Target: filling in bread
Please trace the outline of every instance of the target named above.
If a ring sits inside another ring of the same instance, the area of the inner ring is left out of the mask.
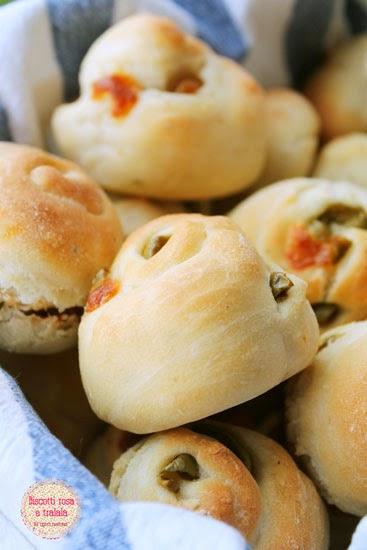
[[[322,267],[333,266],[344,256],[351,244],[350,241],[339,234],[334,234],[334,226],[345,226],[363,229],[367,229],[367,214],[362,207],[353,207],[339,203],[335,203],[326,208],[323,212],[306,224],[297,224],[290,228],[288,236],[286,250],[285,254],[291,267],[296,270],[301,270],[310,267]]]
[[[161,235],[156,235],[150,238],[148,242],[144,246],[142,254],[145,259],[149,259],[159,252],[167,243],[172,235],[159,234]]]
[[[352,207],[339,203],[330,206],[320,215],[318,216],[318,220],[326,225],[335,224],[358,228],[367,229],[367,214],[361,207]]]
[[[74,307],[65,309],[61,313],[56,307],[52,307],[45,309],[41,309],[37,310],[33,309],[25,310],[20,310],[24,315],[29,316],[34,315],[43,319],[51,317],[57,317],[61,320],[65,320],[70,317],[73,316],[80,318],[83,314],[84,308],[80,306],[76,306]]]
[[[171,79],[167,86],[167,91],[174,93],[194,94],[202,87],[203,81],[198,77],[196,75],[187,73],[188,74],[180,74]]]
[[[111,115],[116,118],[120,118],[127,115],[137,102],[139,97],[139,92],[144,88],[132,77],[122,72],[118,72],[102,78],[94,82],[92,86],[92,99],[97,101],[102,100],[105,96],[109,96],[112,102]],[[195,75],[191,74],[182,74],[172,79],[168,84],[167,91],[170,92],[184,94],[193,94],[197,92],[203,84],[202,80]]]
[[[295,270],[302,270],[311,267],[320,267],[333,266],[346,252],[350,245],[349,241],[343,237],[336,235],[331,235],[321,231],[325,228],[315,223],[311,225],[307,226],[303,224],[298,224],[292,227],[288,235],[288,240],[285,253],[290,266]]]
[[[85,312],[91,312],[95,310],[110,300],[118,293],[120,286],[118,282],[106,276],[106,273],[103,269],[97,276],[94,282],[91,290],[88,296],[85,308]],[[101,273],[103,274],[101,279]]]
[[[54,319],[63,324],[75,324],[75,320],[79,321],[85,309],[81,306],[75,306],[61,310],[42,297],[38,301],[31,304],[27,304],[20,301],[17,293],[14,288],[9,288],[5,290],[0,290],[0,309],[1,320],[5,321],[9,320],[13,317],[23,315],[29,317],[33,317],[41,319]]]
[[[95,100],[101,100],[107,95],[109,95],[112,101],[112,108],[111,113],[113,117],[118,118],[128,114],[138,100],[138,96],[141,86],[131,76],[121,73],[117,73],[104,77],[95,82],[92,87],[92,98]]]
[[[182,453],[173,458],[163,469],[160,473],[159,478],[160,484],[169,490],[175,493],[179,492],[180,488],[180,482],[183,480],[188,480],[190,481],[199,479],[199,466],[195,458],[191,455],[186,453]]]
[[[338,339],[344,336],[345,333],[342,333],[338,332],[340,333],[333,334],[329,336],[322,341],[321,342],[317,352],[319,352],[324,349]]]
[[[269,281],[273,296],[276,301],[279,301],[287,297],[289,289],[294,285],[292,281],[282,272],[274,272],[270,274],[270,279]]]

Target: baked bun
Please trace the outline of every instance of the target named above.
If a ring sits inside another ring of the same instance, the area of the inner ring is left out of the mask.
[[[262,169],[265,158],[265,143],[263,118],[263,92],[253,78],[235,62],[217,55],[203,42],[184,33],[170,20],[155,16],[141,14],[126,18],[103,34],[93,45],[83,61],[80,73],[81,97],[73,103],[60,106],[54,113],[52,124],[55,140],[62,154],[78,162],[108,190],[120,193],[163,199],[198,199],[225,196],[241,190],[256,179]]]
[[[120,457],[115,463],[111,479],[110,490],[120,501],[156,501],[193,510],[226,522],[238,529],[254,549],[281,548],[285,550],[297,548],[319,550],[328,548],[328,522],[322,502],[310,480],[300,472],[289,455],[276,443],[264,436],[249,430],[218,423],[210,424],[203,429],[209,431],[211,437],[182,428],[156,434],[142,440]]]
[[[259,187],[291,177],[302,176],[309,174],[313,165],[319,140],[320,120],[316,110],[308,100],[300,94],[287,88],[270,89],[265,96],[265,122],[267,146],[267,156],[264,169],[255,187]]]
[[[308,284],[307,296],[313,306],[322,329],[327,328],[367,317],[367,190],[356,184],[344,182],[331,182],[323,179],[299,178],[274,184],[256,193],[236,207],[229,216],[237,222],[267,262],[272,261],[280,265],[283,269],[303,278]]]
[[[314,172],[314,177],[321,177],[333,180],[341,180],[355,182],[367,186],[367,134],[351,134],[333,140],[324,146],[320,153]]]
[[[98,270],[109,267],[122,241],[122,234],[115,210],[103,191],[76,165],[34,148],[8,143],[0,143],[0,303],[0,348],[19,353],[54,353],[75,345],[79,321],[93,278]]]
[[[115,196],[111,198],[116,209],[122,228],[124,236],[126,237],[141,226],[158,217],[172,213],[177,213],[186,211],[181,203],[173,202],[164,202],[160,203],[137,198],[118,198]]]
[[[287,412],[289,437],[294,445],[296,455],[303,459],[308,470],[327,500],[346,512],[361,516],[367,514],[367,355],[367,321],[348,324],[331,330],[323,334],[319,351],[310,367],[290,384]]]
[[[264,392],[308,365],[317,349],[318,331],[316,320],[305,297],[305,284],[296,277],[279,272],[278,266],[267,267],[235,224],[225,217],[208,217],[197,214],[177,214],[158,218],[135,232],[126,240],[107,277],[92,289],[80,327],[79,338],[80,365],[84,387],[93,409],[99,417],[121,429],[137,433],[147,433],[178,426],[236,405]]]
[[[340,45],[336,50],[331,52],[330,56],[324,65],[319,68],[306,85],[305,93],[314,105],[321,118],[323,135],[328,140],[341,135],[356,132],[367,132],[367,71],[366,67],[367,51],[367,34],[362,34]]]

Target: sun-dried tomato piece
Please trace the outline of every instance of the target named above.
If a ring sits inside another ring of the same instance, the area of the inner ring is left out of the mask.
[[[339,236],[331,236],[323,238],[319,238],[314,235],[302,224],[298,224],[291,229],[289,233],[287,247],[285,253],[291,267],[296,270],[301,270],[313,266],[329,266],[335,264],[349,246],[349,241]]]
[[[140,88],[139,84],[130,76],[121,73],[117,73],[102,78],[94,83],[92,89],[92,98],[96,100],[100,100],[108,93],[112,99],[112,116],[117,117],[117,118],[127,114],[135,104],[137,101]]]
[[[114,296],[115,296],[119,289],[119,284],[115,281],[111,279],[106,278],[96,284],[91,290],[88,297],[85,309],[86,312],[91,312],[93,311],[108,301]]]

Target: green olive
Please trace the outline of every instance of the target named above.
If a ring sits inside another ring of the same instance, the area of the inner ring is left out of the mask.
[[[324,212],[317,217],[317,220],[325,224],[331,224],[333,223],[341,225],[366,229],[367,227],[367,214],[363,208],[359,207],[352,207],[341,203],[329,206]]]
[[[170,236],[164,235],[156,235],[152,237],[151,237],[147,244],[145,246],[142,254],[145,259],[148,259],[152,257],[159,252],[168,241],[170,238]]]
[[[331,344],[343,336],[344,336],[344,333],[336,333],[338,334],[333,334],[321,341],[319,346],[318,351],[319,352],[324,349]]]
[[[286,297],[288,293],[288,291],[294,284],[284,273],[280,272],[273,272],[270,276],[270,286],[275,300],[278,301]]]
[[[333,321],[340,312],[340,309],[338,305],[333,303],[320,302],[312,304],[313,309],[317,318],[319,325],[325,325]]]
[[[178,455],[160,472],[160,484],[176,494],[179,490],[181,480],[194,480],[199,479],[199,466],[196,460],[192,455],[185,453]]]

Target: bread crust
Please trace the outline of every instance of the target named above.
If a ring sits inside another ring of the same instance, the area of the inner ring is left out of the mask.
[[[2,142],[0,146],[0,299],[2,305],[0,312],[0,347],[11,351],[27,353],[54,353],[75,345],[79,319],[94,276],[99,269],[109,267],[122,241],[122,235],[117,216],[112,205],[102,190],[76,165],[37,149],[21,145]]]
[[[305,372],[294,379],[290,385],[287,403],[288,433],[296,454],[303,460],[311,476],[327,500],[346,512],[360,516],[367,514],[367,444],[366,440],[367,422],[367,345],[367,321],[360,321],[335,328],[325,333],[321,340],[320,350],[311,365]]]
[[[267,261],[272,261],[278,264],[284,269],[293,273],[302,278],[308,283],[307,296],[312,304],[325,303],[336,304],[339,309],[337,315],[322,327],[323,330],[347,322],[367,318],[367,232],[364,228],[350,226],[340,223],[326,225],[327,235],[318,237],[314,231],[312,223],[325,213],[330,207],[343,205],[348,208],[360,210],[367,213],[367,191],[361,186],[347,182],[335,182],[313,178],[297,178],[272,185],[256,193],[238,205],[229,215],[237,223]],[[325,262],[315,260],[313,264],[299,267],[292,262],[290,252],[294,232],[297,227],[303,228],[312,239],[328,242],[338,239],[346,245],[342,256]]]
[[[267,267],[236,225],[225,217],[208,217],[196,214],[177,214],[159,218],[139,229],[126,240],[112,267],[108,280],[116,284],[117,292],[99,307],[83,316],[79,332],[79,353],[83,383],[92,407],[98,416],[119,428],[138,433],[147,433],[177,426],[202,418],[248,400],[272,387],[306,366],[312,358],[317,348],[318,330],[316,321],[305,295],[305,284],[293,275],[288,297],[277,302],[273,296],[269,281],[271,273],[280,269],[276,266]],[[160,251],[147,260],[143,253],[152,243],[166,236],[170,238]]]
[[[80,73],[81,95],[76,102],[58,107],[54,113],[52,125],[57,145],[62,153],[80,164],[107,189],[113,192],[159,199],[190,200],[224,196],[242,190],[257,178],[265,162],[265,141],[263,115],[263,90],[242,67],[230,60],[217,55],[203,42],[184,33],[171,20],[151,15],[141,14],[126,18],[103,34],[93,45],[84,59]],[[118,115],[114,111],[113,98],[120,97],[127,85],[127,98],[133,93],[133,102],[128,111]],[[200,83],[197,90],[185,93],[171,86],[179,80]],[[114,79],[110,87],[112,92],[107,92],[97,99],[93,96],[94,87],[100,82],[107,86],[107,79]],[[131,78],[136,84],[136,92],[131,92]]]

